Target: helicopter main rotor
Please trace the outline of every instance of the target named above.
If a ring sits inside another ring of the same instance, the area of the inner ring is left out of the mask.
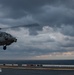
[[[5,32],[0,32],[0,46],[3,46],[3,49],[6,50],[7,46],[12,44],[13,42],[17,42],[17,39],[10,34]],[[33,24],[25,25],[14,26],[12,27],[0,28],[0,30],[10,29],[14,28],[25,27],[29,28],[34,27],[36,27],[40,25],[36,23]]]

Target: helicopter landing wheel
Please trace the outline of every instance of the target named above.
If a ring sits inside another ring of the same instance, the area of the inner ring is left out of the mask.
[[[7,47],[6,46],[5,44],[3,47],[3,48],[5,51]]]

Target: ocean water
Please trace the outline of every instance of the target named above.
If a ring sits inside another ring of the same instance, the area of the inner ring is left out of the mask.
[[[58,65],[74,65],[74,60],[0,60],[0,64],[45,64]]]
[[[71,71],[66,70],[64,71],[62,70],[63,71],[57,70],[59,71],[53,70],[55,71],[51,70],[50,71],[48,70],[26,70],[16,69],[18,70],[14,69],[3,69],[1,73],[0,74],[1,75],[74,75],[74,71],[69,70]]]

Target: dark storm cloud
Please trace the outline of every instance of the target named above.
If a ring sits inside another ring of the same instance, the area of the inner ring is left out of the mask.
[[[55,26],[53,25],[60,26],[62,24],[66,24],[67,25],[68,24],[73,25],[74,23],[73,19],[74,21],[74,13],[73,8],[74,4],[73,3],[74,1],[72,0],[0,0],[0,4],[4,5],[1,7],[4,8],[9,8],[10,13],[9,11],[9,13],[8,12],[7,10],[8,15],[5,17],[7,17],[11,18],[16,19],[28,16],[29,15],[31,15],[33,19],[34,19],[43,24],[50,24],[50,26]]]
[[[66,38],[65,40],[66,42],[59,45],[62,47],[68,48],[68,47],[72,48],[70,47],[74,47],[74,39]]]
[[[28,15],[26,14],[34,13],[34,14],[39,12],[38,8],[44,4],[45,4],[46,1],[44,0],[1,0],[0,3],[5,7],[11,8],[8,10],[11,10],[11,14],[8,16],[14,18],[18,18],[24,16]],[[49,0],[47,0],[47,1],[48,1]]]
[[[67,35],[74,36],[74,26],[73,28],[74,24],[74,7],[73,9],[74,5],[74,0],[0,0],[0,9],[3,14],[3,16],[0,16],[3,18],[0,18],[0,22],[1,24],[14,25],[19,25],[31,23],[35,22],[33,23],[37,22],[41,24],[41,27],[39,28],[32,28],[29,30],[31,35],[33,34],[35,35],[37,34],[36,30],[42,30],[42,27],[48,25],[54,27],[61,27],[63,23],[64,25],[63,29],[62,27],[61,29],[61,33],[64,33],[62,34]]]
[[[61,27],[61,31],[59,31],[65,35],[67,35],[74,36],[74,26],[69,25],[65,26],[65,25]]]
[[[11,25],[15,25],[26,24],[35,22],[40,23],[42,27],[46,25],[47,23],[49,26],[56,27],[56,26],[59,27],[63,24],[66,26],[69,25],[74,26],[74,7],[73,9],[74,5],[74,0],[0,0],[1,8],[2,10],[1,11],[3,12],[3,16],[0,16],[4,18],[1,18],[0,23]],[[61,33],[64,33],[66,35],[73,35],[74,31],[70,33],[69,33],[65,30],[65,31]],[[33,33],[32,29],[30,31],[31,33],[30,34],[34,33],[33,34],[38,34],[36,33],[37,32]],[[37,28],[36,30],[38,30]]]
[[[62,47],[74,47],[74,43],[67,43],[69,44],[62,45]]]

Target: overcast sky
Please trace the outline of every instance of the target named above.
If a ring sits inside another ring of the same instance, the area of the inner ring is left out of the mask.
[[[18,25],[37,23],[41,26],[40,27],[26,28],[22,27],[18,29],[19,28],[13,29],[9,29],[4,31],[8,33],[9,33],[15,37],[17,38],[17,42],[12,44],[13,45],[8,46],[6,51],[3,51],[2,49],[2,45],[0,48],[0,59],[4,59],[8,60],[9,59],[26,60],[34,60],[38,59],[36,60],[43,59],[41,60],[48,59],[74,59],[74,0],[0,0],[0,27],[10,27]]]

